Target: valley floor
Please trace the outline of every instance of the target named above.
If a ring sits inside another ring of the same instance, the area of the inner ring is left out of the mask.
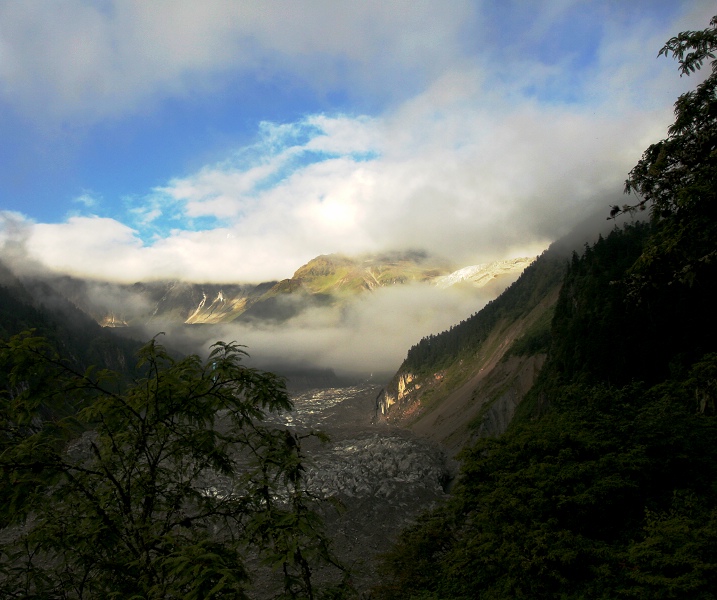
[[[327,529],[333,541],[335,552],[344,565],[352,569],[352,581],[359,591],[366,591],[377,582],[374,557],[379,553],[387,551],[399,532],[420,513],[446,498],[445,490],[456,468],[437,445],[406,430],[391,426],[372,424],[375,399],[381,386],[367,384],[351,387],[319,389],[304,392],[294,397],[295,411],[283,417],[285,423],[300,430],[318,428],[330,435],[330,442],[322,444],[315,440],[305,449],[310,458],[307,473],[308,488],[321,497],[333,497],[339,500],[339,510],[330,505],[323,511]]]

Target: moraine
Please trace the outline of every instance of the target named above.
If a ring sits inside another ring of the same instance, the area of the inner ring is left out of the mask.
[[[318,429],[330,435],[330,441],[323,444],[312,438],[304,440],[303,448],[307,456],[306,481],[308,489],[319,497],[339,499],[341,511],[331,508],[324,511],[325,522],[333,540],[335,551],[344,564],[353,566],[355,573],[354,582],[362,589],[377,581],[371,560],[374,555],[387,550],[400,529],[409,524],[416,515],[446,498],[445,490],[451,478],[453,467],[439,447],[404,430],[371,423],[380,386],[367,383],[355,386],[316,389],[293,394],[295,408],[291,413],[275,417],[279,424],[293,428],[299,433]]]

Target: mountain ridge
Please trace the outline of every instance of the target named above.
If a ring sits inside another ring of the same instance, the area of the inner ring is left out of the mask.
[[[504,285],[534,259],[524,258],[466,267],[458,274],[447,260],[414,252],[388,253],[351,257],[340,254],[320,255],[298,268],[290,278],[256,284],[237,283],[233,284],[198,283],[179,281],[158,281],[121,284],[108,281],[91,281],[65,275],[57,275],[44,279],[65,297],[104,327],[115,328],[164,323],[195,325],[228,323],[241,320],[282,322],[313,307],[340,306],[365,293],[370,293],[380,288],[416,283],[431,284],[439,282],[442,289],[457,284],[478,288]]]

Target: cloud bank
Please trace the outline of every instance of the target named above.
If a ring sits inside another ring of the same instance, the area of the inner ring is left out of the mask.
[[[151,323],[145,327],[145,337],[156,335],[160,328],[167,333],[166,343],[189,352],[209,353],[209,346],[217,340],[238,341],[247,347],[249,365],[272,370],[332,369],[340,376],[385,375],[396,371],[409,348],[427,335],[444,330],[475,313],[497,294],[496,290],[478,290],[466,288],[440,289],[428,283],[382,288],[362,295],[343,307],[314,307],[287,321],[274,323],[268,321],[242,322],[187,328],[173,327],[169,324]],[[506,286],[511,280],[504,280],[499,288]]]
[[[420,98],[385,118],[313,116],[289,125],[265,124],[257,147],[243,149],[225,161],[205,167],[132,200],[126,223],[92,214],[74,216],[59,224],[32,223],[26,245],[30,256],[55,270],[94,277],[130,281],[157,278],[180,278],[195,281],[238,282],[286,278],[314,256],[335,252],[354,254],[390,249],[419,248],[466,265],[517,255],[532,255],[565,232],[595,206],[618,201],[625,175],[649,140],[656,136],[656,113],[632,111],[620,117],[588,114],[582,109],[540,107],[529,101],[507,108],[461,107],[472,75],[464,73],[440,82]],[[439,90],[443,96],[440,105],[430,97]],[[627,127],[634,133],[626,138]]]

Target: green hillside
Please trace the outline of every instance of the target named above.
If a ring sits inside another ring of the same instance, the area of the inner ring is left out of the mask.
[[[479,312],[440,334],[428,336],[410,349],[401,368],[421,373],[433,372],[462,359],[467,359],[475,354],[499,322],[512,322],[528,314],[561,282],[565,269],[565,255],[561,249],[555,246],[548,250],[531,265],[527,267],[521,276],[495,300],[491,301]]]
[[[412,347],[398,371],[377,399],[377,419],[410,428],[417,433],[433,439],[455,454],[481,427],[492,405],[509,397],[511,405],[506,418],[512,416],[513,406],[532,384],[533,372],[537,372],[548,344],[546,334],[569,256],[562,244],[554,244],[524,270],[520,277],[497,298],[486,305],[482,310],[444,332],[426,337]]]
[[[374,255],[352,258],[336,254],[317,257],[296,271],[292,279],[301,281],[303,285],[313,293],[355,293],[380,287],[416,281],[426,281],[451,272],[452,266],[445,261],[429,257],[423,252],[405,252],[401,253]]]

